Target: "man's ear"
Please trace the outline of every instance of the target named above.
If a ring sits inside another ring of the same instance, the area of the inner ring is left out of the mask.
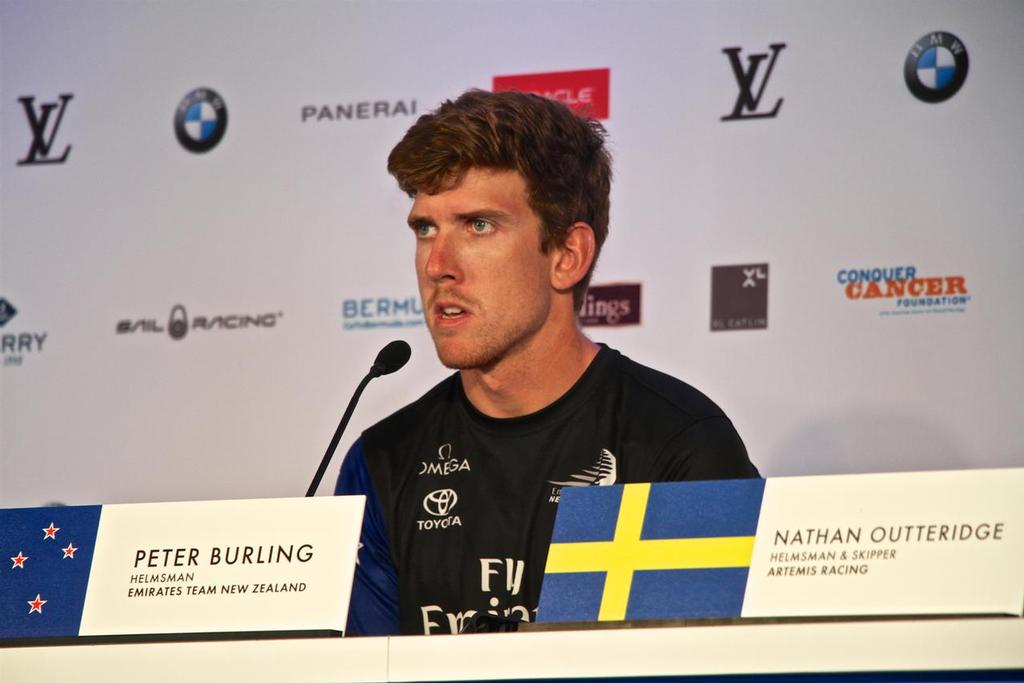
[[[595,259],[596,245],[593,228],[585,222],[577,222],[568,228],[564,244],[554,247],[551,276],[553,285],[557,290],[564,291],[570,290],[585,277]]]

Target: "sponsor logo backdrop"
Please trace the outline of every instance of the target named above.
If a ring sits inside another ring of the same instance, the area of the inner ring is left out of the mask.
[[[530,88],[604,117],[616,162],[611,231],[588,303],[588,335],[705,390],[731,415],[762,473],[776,475],[1023,465],[1024,364],[1019,361],[1024,315],[1015,293],[1024,252],[1020,65],[1024,60],[1024,10],[1017,2],[831,3],[403,3],[401,13],[372,2],[210,4],[83,2],[56,5],[11,1],[0,6],[0,379],[0,506],[20,506],[299,495],[306,487],[353,389],[385,342],[402,337],[414,347],[410,366],[369,386],[340,450],[342,454],[361,429],[417,397],[443,376],[421,318],[405,216],[409,203],[385,171],[386,154],[417,116],[467,88]]]

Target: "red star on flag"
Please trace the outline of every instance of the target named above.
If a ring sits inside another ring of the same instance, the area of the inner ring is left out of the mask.
[[[74,559],[74,554],[78,549],[69,542],[68,547],[62,549],[64,553],[63,559],[67,559],[69,558]]]
[[[55,533],[61,529],[55,526],[52,521],[48,528],[41,529],[44,533],[44,540],[49,538],[55,540]]]
[[[26,601],[31,607],[29,614],[36,612],[42,614],[42,606],[48,602],[47,600],[42,600],[41,595],[37,593],[36,598],[32,601]]]
[[[9,558],[13,561],[12,569],[17,568],[24,568],[24,564],[25,560],[29,559],[28,556],[24,556],[20,550],[18,556]]]

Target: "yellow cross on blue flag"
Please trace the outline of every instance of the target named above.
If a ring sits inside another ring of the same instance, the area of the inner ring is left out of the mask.
[[[683,618],[738,617],[741,613],[764,489],[764,479],[668,483],[563,489],[545,570],[538,610],[538,621],[603,621]]]

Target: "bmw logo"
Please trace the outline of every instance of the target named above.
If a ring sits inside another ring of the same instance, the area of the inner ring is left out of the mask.
[[[918,40],[911,48],[905,60],[904,75],[907,86],[913,95],[922,101],[933,103],[945,101],[957,93],[966,79],[968,70],[968,56],[965,46],[956,36],[950,33],[938,31],[927,34]]]
[[[184,148],[192,152],[199,153],[207,152],[218,144],[224,135],[227,125],[227,110],[223,100],[216,92],[208,88],[198,88],[186,94],[177,107],[174,119],[174,126],[177,139]]]

